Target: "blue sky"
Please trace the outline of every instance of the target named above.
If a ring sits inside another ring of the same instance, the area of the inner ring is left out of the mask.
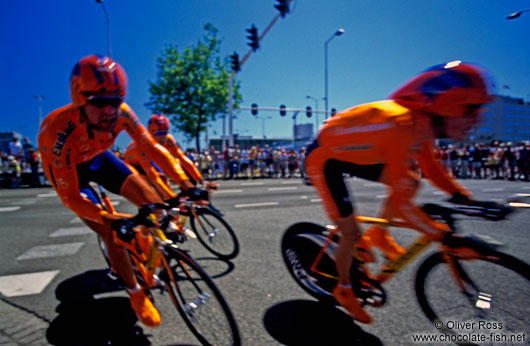
[[[315,102],[305,96],[324,98],[324,43],[339,28],[346,30],[343,36],[333,38],[328,47],[329,105],[340,110],[357,104],[383,99],[405,81],[426,68],[446,61],[461,60],[477,63],[489,70],[496,80],[500,94],[530,99],[530,12],[524,13],[519,19],[509,21],[504,18],[510,13],[530,7],[529,1],[439,0],[294,0],[290,14],[277,22],[261,43],[260,49],[250,57],[237,77],[242,86],[243,105],[248,106],[253,103],[266,107],[278,107],[281,103],[290,108],[315,107]],[[38,107],[33,95],[45,95],[42,105],[44,115],[69,102],[69,77],[73,64],[82,57],[92,53],[107,54],[106,21],[101,5],[92,0],[0,1],[0,63],[3,68],[0,102],[0,131],[14,130],[35,141],[38,127]],[[221,55],[227,56],[237,51],[242,58],[249,49],[245,30],[254,23],[261,33],[277,14],[273,0],[168,0],[146,1],[104,0],[110,19],[113,57],[126,69],[129,77],[129,91],[126,99],[145,124],[150,114],[143,104],[149,100],[148,81],[154,81],[156,76],[156,59],[167,44],[175,44],[182,49],[197,42],[204,33],[203,26],[209,22],[219,29],[219,36],[222,40]],[[258,116],[265,116],[265,134],[269,137],[290,137],[293,121],[289,115],[283,119],[277,112],[261,112]],[[263,136],[263,121],[254,117],[247,111],[238,111],[233,128],[242,135]],[[211,126],[210,137],[221,135],[221,121]],[[300,113],[296,123],[316,122],[315,116],[309,119]],[[129,139],[121,134],[117,144],[127,146]],[[319,100],[319,109],[324,109],[324,100]],[[177,139],[183,142],[183,136],[177,133]]]

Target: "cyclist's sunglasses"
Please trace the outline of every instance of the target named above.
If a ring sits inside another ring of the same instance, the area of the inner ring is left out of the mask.
[[[94,106],[99,108],[103,108],[107,106],[118,107],[123,103],[123,99],[121,97],[113,96],[90,96],[87,98],[87,102]]]
[[[156,136],[166,136],[168,133],[168,131],[155,131],[153,134]]]

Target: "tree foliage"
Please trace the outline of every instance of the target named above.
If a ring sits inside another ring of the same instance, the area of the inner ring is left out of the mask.
[[[153,113],[164,114],[170,118],[172,124],[179,130],[185,133],[188,137],[195,138],[197,150],[200,151],[200,133],[206,130],[208,122],[220,117],[224,117],[228,112],[229,79],[231,71],[228,57],[220,58],[220,50],[221,40],[217,38],[218,30],[210,24],[204,26],[205,34],[196,45],[187,47],[183,51],[179,51],[176,45],[168,45],[157,60],[157,78],[155,82],[149,82],[150,101],[146,105]],[[239,90],[239,83],[233,82],[234,108],[238,106],[242,99]]]

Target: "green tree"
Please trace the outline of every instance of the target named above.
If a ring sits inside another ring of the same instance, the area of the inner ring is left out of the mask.
[[[217,36],[218,31],[212,24],[206,24],[204,28],[206,32],[196,45],[185,48],[181,53],[175,45],[168,45],[157,60],[157,78],[155,82],[149,82],[150,101],[145,104],[153,113],[164,114],[170,118],[172,124],[190,138],[196,138],[196,148],[200,153],[200,132],[206,131],[208,122],[227,115],[228,111],[228,99],[229,91],[228,86],[231,70],[228,57],[221,58],[219,53],[221,41]],[[234,109],[238,106],[242,99],[239,89],[239,84],[234,80]]]

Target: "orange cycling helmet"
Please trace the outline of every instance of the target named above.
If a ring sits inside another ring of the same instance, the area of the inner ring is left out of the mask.
[[[70,88],[73,105],[79,107],[84,106],[87,101],[87,97],[94,94],[115,94],[124,100],[127,86],[127,77],[123,68],[115,61],[108,57],[103,57],[96,55],[90,55],[81,59],[74,67],[71,74],[70,83]]]
[[[492,98],[494,85],[488,73],[481,68],[475,65],[455,61],[445,64],[435,66],[423,72],[405,84],[388,97],[404,107],[446,117],[456,117],[470,115],[470,108],[491,102]]]
[[[148,122],[148,131],[152,133],[159,132],[159,131],[168,133],[169,129],[170,123],[168,118],[165,116],[161,114],[154,114],[156,115],[152,115]]]

